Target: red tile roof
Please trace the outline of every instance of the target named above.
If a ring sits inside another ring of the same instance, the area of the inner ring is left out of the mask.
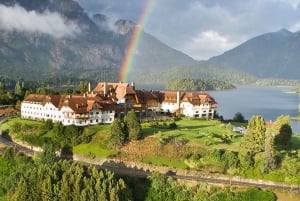
[[[127,83],[121,83],[123,82],[117,83],[112,83],[108,82],[107,84],[106,82],[107,89],[107,93],[114,93],[117,99],[119,100],[123,98],[127,95],[130,94],[135,94],[135,92],[133,88]],[[98,84],[93,91],[93,92],[98,93],[104,94],[105,89],[105,82],[99,82]]]

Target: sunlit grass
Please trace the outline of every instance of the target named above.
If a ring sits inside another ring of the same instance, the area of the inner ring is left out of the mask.
[[[184,160],[178,159],[169,159],[164,157],[152,156],[148,156],[143,159],[142,162],[150,164],[162,166],[166,166],[176,168],[183,168],[181,169],[187,168],[187,166],[184,162]]]
[[[73,147],[73,153],[88,156],[94,155],[95,157],[99,157],[103,158],[113,156],[117,154],[117,152],[116,150],[112,150],[105,148],[104,148],[99,145],[93,143],[89,143],[87,144],[81,144],[77,146]]]

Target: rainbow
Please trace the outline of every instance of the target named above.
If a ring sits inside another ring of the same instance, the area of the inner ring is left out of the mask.
[[[145,25],[150,15],[153,5],[154,0],[147,0],[146,4],[140,16],[136,26],[135,27],[133,33],[127,46],[124,58],[122,62],[122,63],[119,74],[119,81],[122,81],[127,82],[129,72],[131,68],[132,64],[134,60],[135,52],[139,45],[143,30],[143,28]]]

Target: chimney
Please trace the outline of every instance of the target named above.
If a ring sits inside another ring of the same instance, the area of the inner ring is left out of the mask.
[[[178,109],[180,108],[180,91],[177,91],[177,97],[176,101]]]
[[[108,91],[107,87],[108,88],[107,86],[107,82],[104,82],[104,87],[103,92],[106,97],[107,94],[107,89]]]
[[[91,83],[89,81],[88,86],[88,92],[91,92]]]
[[[131,83],[131,87],[132,87],[134,91],[135,89],[135,84],[133,80]]]

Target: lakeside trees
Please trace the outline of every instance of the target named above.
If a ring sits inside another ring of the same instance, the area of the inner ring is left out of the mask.
[[[184,79],[177,79],[167,83],[166,88],[170,90],[195,90],[199,91],[216,90],[232,89],[236,87],[234,85],[224,81],[208,79],[198,79],[190,78],[186,78]]]

